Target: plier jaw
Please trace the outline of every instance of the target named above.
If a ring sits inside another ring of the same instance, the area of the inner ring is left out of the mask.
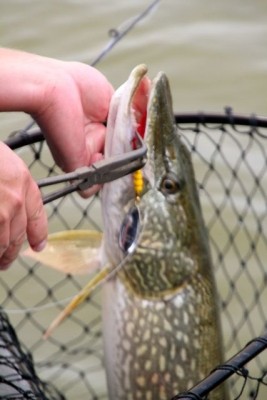
[[[45,178],[37,181],[38,188],[40,188],[66,182],[70,182],[63,188],[42,196],[44,205],[56,199],[63,197],[68,194],[77,191],[83,191],[97,184],[103,185],[102,184],[113,181],[142,168],[145,165],[147,149],[143,140],[140,135],[136,132],[137,142],[137,148],[129,152],[119,155],[114,156],[108,159],[101,160],[87,167],[86,166],[79,168],[72,172]]]

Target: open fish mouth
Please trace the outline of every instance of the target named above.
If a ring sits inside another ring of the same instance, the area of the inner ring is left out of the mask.
[[[164,153],[170,138],[169,130],[173,128],[173,119],[172,102],[169,85],[166,75],[160,71],[152,81],[147,75],[147,68],[143,63],[134,68],[128,79],[116,92],[111,102],[110,111],[107,128],[107,134],[105,144],[105,157],[108,157],[135,149],[137,143],[136,132],[144,139],[148,150],[147,155],[147,162],[142,171],[143,178],[150,187],[154,186],[157,180],[156,176],[162,173],[161,167],[164,163]],[[119,181],[126,181],[129,192],[129,176],[128,176]],[[120,183],[115,182],[122,192],[126,192],[126,187],[120,187]],[[133,195],[128,193],[127,198]]]
[[[94,271],[99,267],[103,273],[87,285],[73,300],[52,324],[46,333],[46,337],[51,333],[53,329],[83,301],[99,283],[106,279],[110,272],[116,270],[125,258],[125,253],[133,253],[141,240],[137,240],[145,230],[148,211],[163,205],[163,195],[158,190],[158,181],[162,178],[156,174],[157,171],[164,172],[169,149],[165,150],[165,144],[170,145],[170,133],[173,128],[173,117],[168,82],[165,74],[159,73],[152,82],[147,76],[147,67],[139,64],[132,72],[129,78],[115,93],[112,99],[108,120],[105,147],[105,158],[133,150],[135,144],[136,132],[143,137],[147,147],[147,162],[141,173],[142,190],[139,194],[139,203],[137,208],[137,194],[136,183],[133,176],[129,175],[104,185],[101,196],[104,231],[103,238],[94,232],[79,237],[79,232],[71,233],[60,233],[58,238],[50,237],[50,241],[45,252],[41,253],[40,261],[59,270],[75,274]],[[84,252],[78,251],[80,247],[68,245],[65,240],[72,242],[76,237],[79,244],[84,236]],[[142,243],[142,247],[154,251],[160,251],[157,241],[151,248],[150,241]],[[59,256],[56,261],[51,262],[50,253],[54,254],[55,250]],[[123,224],[125,228],[121,245],[119,242]],[[140,215],[142,220],[140,225]]]
[[[114,94],[111,103],[107,126],[107,133],[105,143],[105,158],[128,151],[133,149],[134,145],[133,140],[134,140],[136,130],[144,138],[147,112],[147,106],[151,83],[146,74],[147,72],[147,67],[143,64],[136,66],[131,73],[128,79]]]
[[[112,99],[109,113],[105,146],[105,158],[133,150],[137,144],[137,132],[143,139],[147,148],[147,161],[142,170],[105,185],[102,191],[102,209],[104,225],[105,246],[113,265],[117,265],[122,256],[128,251],[134,249],[131,245],[135,243],[135,237],[140,231],[139,222],[140,216],[135,208],[138,204],[138,211],[142,214],[140,219],[144,220],[144,214],[147,209],[149,202],[145,199],[150,189],[158,191],[163,177],[172,167],[172,161],[177,155],[173,148],[172,140],[175,133],[171,94],[167,77],[163,72],[159,72],[153,80],[148,79],[146,66],[142,64],[134,68],[128,79],[115,93]],[[115,250],[110,241],[115,239],[121,249]],[[164,196],[157,194],[158,202],[164,202]],[[131,239],[127,237],[131,231]],[[150,197],[154,196],[153,192]]]

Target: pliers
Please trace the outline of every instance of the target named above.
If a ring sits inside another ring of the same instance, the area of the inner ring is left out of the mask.
[[[99,161],[87,167],[86,166],[79,168],[72,172],[45,178],[37,181],[38,188],[41,188],[65,182],[71,182],[64,187],[61,189],[42,196],[43,202],[45,204],[62,197],[75,191],[82,191],[87,189],[96,184],[103,184],[115,180],[142,168],[145,165],[147,149],[141,136],[136,132],[137,142],[136,149],[123,154],[114,156],[110,158]]]

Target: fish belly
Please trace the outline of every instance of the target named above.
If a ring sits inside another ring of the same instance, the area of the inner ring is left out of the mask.
[[[216,306],[207,297],[208,284],[201,289],[198,281],[197,293],[192,285],[182,289],[169,299],[159,300],[147,300],[139,298],[127,290],[118,277],[105,285],[104,293],[103,316],[105,359],[109,397],[110,400],[148,400],[152,399],[165,400],[170,400],[174,395],[187,390],[206,376],[217,364],[221,363],[221,352],[220,331],[217,325]],[[209,397],[214,400],[227,398],[223,386]]]

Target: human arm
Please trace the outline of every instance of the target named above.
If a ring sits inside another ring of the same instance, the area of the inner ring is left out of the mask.
[[[0,111],[23,111],[32,115],[42,129],[57,164],[65,171],[70,171],[84,165],[88,165],[101,155],[104,142],[105,128],[103,124],[106,120],[108,112],[110,99],[113,92],[112,87],[104,76],[96,69],[78,62],[67,62],[9,49],[1,49],[0,50]]]
[[[99,71],[84,64],[73,62],[66,62],[9,49],[0,49],[0,111],[23,111],[33,116],[42,129],[57,164],[65,171],[70,171],[84,165],[88,165],[101,157],[105,133],[105,127],[103,123],[106,119],[113,89],[106,79]],[[0,182],[0,267],[4,268],[16,258],[23,239],[27,234],[30,245],[36,250],[40,250],[44,245],[47,234],[47,222],[41,199],[41,195],[28,170],[21,160],[1,142],[0,151],[0,159],[5,161],[5,168],[0,173],[1,177]],[[92,194],[90,189],[84,196]],[[35,223],[31,222],[33,214]]]

